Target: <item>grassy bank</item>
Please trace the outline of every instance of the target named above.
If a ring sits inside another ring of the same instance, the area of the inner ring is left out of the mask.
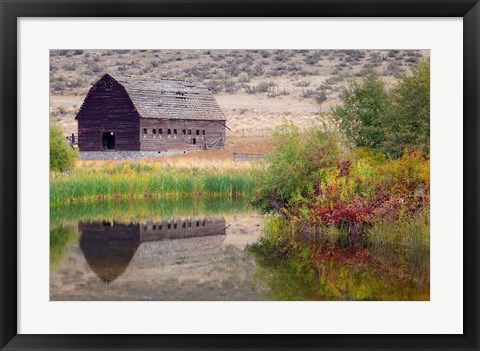
[[[256,257],[259,263],[259,284],[265,284],[275,299],[352,300],[429,300],[429,240],[430,164],[428,156],[417,148],[405,149],[401,157],[389,159],[383,153],[363,148],[349,149],[338,139],[319,130],[302,133],[295,126],[286,125],[275,135],[276,151],[269,157],[265,172],[259,173],[257,193],[253,203],[260,211],[271,214],[265,225],[265,236],[249,249]]]
[[[120,163],[106,162],[102,164],[95,163],[95,167],[76,167],[72,172],[60,174],[52,173],[50,179],[50,205],[54,207],[71,202],[84,202],[92,200],[109,199],[122,197],[129,198],[192,196],[242,196],[254,194],[255,182],[254,170],[250,167],[237,167],[233,165],[208,167],[163,167],[158,163]]]

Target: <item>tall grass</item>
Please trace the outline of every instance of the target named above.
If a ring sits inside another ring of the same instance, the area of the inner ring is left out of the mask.
[[[427,209],[422,214],[413,219],[402,218],[395,222],[388,222],[378,223],[372,226],[367,232],[368,246],[375,256],[378,259],[385,265],[395,262],[396,269],[408,273],[410,279],[414,280],[420,285],[425,285],[429,284],[430,259],[430,217]]]
[[[255,176],[248,168],[220,167],[199,168],[195,167],[186,168],[182,167],[162,167],[154,165],[134,163],[127,164],[107,164],[99,168],[78,168],[67,174],[51,174],[50,185],[50,206],[58,206],[64,203],[102,199],[108,199],[120,197],[131,197],[135,198],[205,195],[219,195],[226,196],[249,195],[253,194],[255,187]]]

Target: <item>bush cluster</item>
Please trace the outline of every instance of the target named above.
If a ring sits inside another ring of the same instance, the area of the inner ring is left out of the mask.
[[[366,230],[376,223],[397,221],[403,218],[414,218],[421,215],[429,206],[429,160],[419,148],[406,150],[401,158],[390,160],[381,153],[366,149],[358,149],[353,152],[342,150],[338,141],[317,129],[302,133],[293,124],[286,124],[275,133],[276,151],[270,156],[268,168],[259,177],[258,191],[254,204],[265,213],[273,212],[290,221],[305,223],[312,227],[334,227],[346,232],[349,247],[357,249],[363,246]]]
[[[382,78],[372,69],[367,68],[360,80],[351,80],[343,90],[341,96],[342,104],[333,109],[332,116],[337,122],[340,129],[355,147],[365,147],[385,153],[389,158],[400,158],[405,148],[417,147],[427,154],[429,153],[430,133],[430,65],[427,60],[412,68],[412,75],[402,75],[398,84],[392,88],[388,88]]]
[[[78,157],[78,152],[70,147],[67,142],[59,126],[52,123],[50,125],[50,170],[55,171],[62,172],[67,171],[73,168],[75,161]]]

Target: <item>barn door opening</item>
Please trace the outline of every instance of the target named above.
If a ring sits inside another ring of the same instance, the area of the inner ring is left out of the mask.
[[[105,132],[104,131],[102,141],[103,139],[103,150],[114,150],[115,148],[115,132]]]
[[[192,138],[192,144],[195,145],[196,145],[196,138]]]

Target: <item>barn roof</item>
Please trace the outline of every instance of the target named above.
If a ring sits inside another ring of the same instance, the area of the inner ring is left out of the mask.
[[[142,118],[171,119],[217,120],[225,120],[226,118],[215,99],[205,85],[200,83],[181,80],[161,79],[140,79],[127,76],[117,79],[105,73],[101,79],[104,79],[109,77],[121,84],[125,88],[136,108]]]

